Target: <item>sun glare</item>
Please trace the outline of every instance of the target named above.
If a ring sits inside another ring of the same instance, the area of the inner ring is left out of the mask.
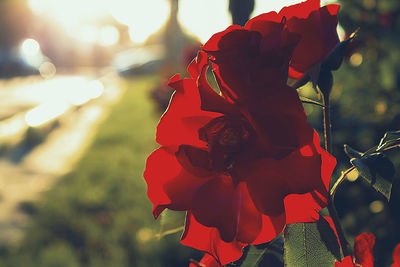
[[[179,9],[178,18],[183,28],[190,34],[198,36],[201,42],[205,42],[215,33],[223,30],[231,24],[231,20],[229,16],[228,9],[228,0],[205,0],[201,1],[201,5],[197,0],[179,0]]]
[[[115,44],[119,42],[120,37],[119,33],[116,27],[109,25],[108,25],[101,28],[99,34],[99,43],[104,46],[110,46]]]
[[[130,36],[133,42],[138,43],[142,43],[152,34],[159,30],[167,20],[170,12],[170,7],[167,0],[150,0],[142,1],[134,0],[136,1],[128,0],[118,0],[112,2],[109,7],[109,10],[111,14],[116,20],[122,24],[129,26],[130,32]]]
[[[116,44],[119,40],[119,33],[117,29],[106,26],[102,28],[95,28],[93,22],[110,15],[120,23],[128,26],[131,40],[135,43],[143,43],[149,36],[157,31],[164,25],[168,18],[170,13],[170,7],[169,0],[148,0],[144,1],[138,0],[28,0],[29,6],[37,15],[46,16],[55,21],[64,28],[66,32],[85,43],[98,43],[104,46],[108,46]],[[204,43],[215,33],[223,30],[231,24],[231,19],[228,9],[228,0],[202,0],[200,5],[198,0],[179,0],[179,6],[178,19],[183,29],[190,34],[196,36]],[[280,1],[255,1],[255,8],[252,17],[271,11],[278,11],[285,6],[301,2],[301,0],[282,0]],[[331,2],[335,2],[326,0],[322,3]]]
[[[29,6],[34,13],[39,16],[48,18],[62,26],[67,33],[87,43],[97,42],[101,45],[106,46],[112,45],[117,43],[119,39],[119,34],[116,28],[105,27],[100,29],[89,28],[102,19],[110,15],[122,24],[129,26],[133,41],[139,43],[143,42],[152,34],[161,28],[166,21],[169,15],[169,5],[168,0],[148,0],[144,1],[136,0],[28,0]]]

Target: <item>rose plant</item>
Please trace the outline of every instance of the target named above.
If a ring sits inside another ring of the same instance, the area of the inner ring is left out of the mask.
[[[347,261],[353,262],[332,201],[333,194],[345,176],[339,178],[332,192],[328,189],[336,162],[330,151],[329,93],[332,86],[331,71],[338,68],[343,56],[343,51],[350,39],[340,43],[336,30],[339,6],[333,4],[321,7],[319,0],[310,0],[282,9],[279,13],[273,12],[260,15],[248,21],[244,27],[234,25],[214,35],[206,42],[188,67],[190,77],[181,78],[178,74],[171,78],[169,84],[175,91],[157,127],[156,140],[161,147],[154,151],[147,160],[144,176],[148,186],[148,196],[153,204],[153,214],[156,219],[165,209],[177,211],[186,211],[186,221],[181,243],[207,253],[201,262],[192,261],[193,266],[221,266],[236,261],[240,264],[247,260],[250,246],[263,244],[280,237],[284,227],[285,261],[288,266],[338,266]],[[289,78],[297,80],[310,80],[321,89],[323,100],[326,151],[320,145],[319,135],[309,124],[296,88],[302,85],[288,86]],[[218,87],[216,92],[207,81],[207,71],[211,65]],[[309,250],[308,245],[314,246],[319,244],[323,249],[321,253],[308,259]],[[327,206],[332,219],[331,226],[318,212]],[[353,168],[360,168],[369,153],[360,153]],[[364,253],[363,246],[355,252]],[[312,241],[307,233],[315,237]]]

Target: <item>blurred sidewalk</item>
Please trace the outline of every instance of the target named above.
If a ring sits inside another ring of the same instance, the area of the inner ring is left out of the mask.
[[[36,199],[43,192],[50,188],[57,178],[66,173],[77,161],[91,142],[98,126],[109,110],[111,105],[116,101],[121,94],[123,88],[119,76],[112,72],[99,78],[87,76],[71,76],[55,78],[49,81],[35,82],[34,78],[0,81],[0,153],[2,146],[21,150],[23,154],[17,161],[11,157],[15,151],[0,154],[0,243],[7,242],[17,242],[22,236],[22,231],[27,223],[27,214],[22,209],[21,203],[26,203]],[[47,131],[43,141],[31,149],[25,150],[23,143],[30,125],[34,125],[32,130],[43,128]],[[56,125],[50,127],[45,125]],[[87,93],[91,91],[92,95]]]

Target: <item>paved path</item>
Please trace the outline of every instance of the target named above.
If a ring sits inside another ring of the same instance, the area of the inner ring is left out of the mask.
[[[27,216],[18,208],[19,203],[34,200],[44,191],[50,188],[56,179],[67,172],[77,161],[89,144],[95,133],[96,128],[102,120],[106,116],[110,106],[117,100],[122,91],[119,78],[114,74],[109,74],[95,80],[101,82],[104,86],[104,93],[99,97],[81,105],[72,107],[57,118],[59,126],[49,134],[45,141],[36,147],[28,154],[23,157],[18,163],[14,163],[6,158],[0,158],[0,242],[17,242],[21,237],[27,222]],[[13,99],[17,105],[7,105],[14,108],[14,114],[7,114],[8,120],[26,118],[26,112],[43,103],[46,99],[36,96],[26,89],[19,87],[14,92],[11,88],[6,92],[0,93],[0,98],[6,94],[10,95],[17,94],[16,91],[29,93],[18,102],[18,99]],[[0,142],[12,142],[12,138],[16,139],[23,134],[17,133],[11,138],[1,138],[2,120],[0,124]],[[0,115],[8,112],[0,99]],[[54,96],[61,94],[59,90]],[[23,127],[19,131],[26,131]],[[57,88],[57,82],[53,85]],[[36,86],[40,87],[40,82]],[[68,80],[59,80],[63,82]]]

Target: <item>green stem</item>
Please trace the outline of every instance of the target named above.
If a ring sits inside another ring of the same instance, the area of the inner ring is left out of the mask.
[[[347,175],[348,174],[356,168],[354,166],[350,168],[343,172],[342,172],[341,176],[340,176],[332,187],[330,191],[330,194],[333,201],[335,194],[338,187],[345,179]]]
[[[348,248],[348,243],[345,237],[344,232],[342,227],[335,207],[331,196],[329,193],[328,198],[328,203],[327,207],[330,214],[333,222],[335,226],[344,257],[351,255]],[[325,149],[332,155],[332,135],[330,115],[330,108],[329,93],[327,94],[322,94],[323,105],[324,105],[323,109],[324,125]]]

